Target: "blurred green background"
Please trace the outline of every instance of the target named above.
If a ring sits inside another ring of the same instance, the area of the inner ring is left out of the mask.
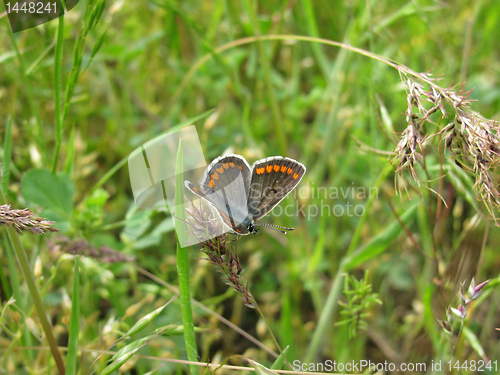
[[[396,166],[390,154],[406,126],[407,96],[397,70],[378,60],[341,48],[292,37],[305,36],[345,43],[369,51],[422,73],[431,70],[443,88],[456,84],[472,91],[473,108],[487,118],[498,119],[500,62],[498,44],[500,3],[492,1],[460,2],[416,1],[191,1],[157,0],[137,2],[86,0],[64,16],[64,24],[56,20],[13,35],[4,12],[0,32],[0,129],[3,164],[9,166],[2,185],[8,203],[17,209],[29,207],[39,215],[56,221],[60,232],[37,237],[26,232],[22,238],[59,346],[67,347],[73,289],[74,257],[66,253],[76,246],[86,255],[93,249],[101,254],[80,257],[80,310],[78,367],[83,375],[106,367],[110,353],[94,359],[107,348],[114,351],[166,325],[182,325],[179,299],[170,304],[140,333],[113,345],[139,319],[167,302],[176,293],[139,271],[143,270],[176,287],[176,240],[169,215],[137,209],[133,201],[126,159],[133,150],[178,124],[194,120],[207,162],[225,153],[241,153],[249,162],[279,154],[301,161],[308,170],[298,189],[280,204],[305,208],[296,215],[273,215],[261,221],[296,228],[289,235],[263,230],[258,235],[241,238],[237,244],[246,279],[269,325],[290,362],[361,361],[429,364],[434,361],[496,359],[500,355],[498,305],[499,231],[482,204],[475,199],[473,176],[455,169],[438,136],[426,145],[427,174],[417,185],[408,174],[400,196],[394,186]],[[0,245],[1,263],[0,373],[57,373],[45,341],[37,335],[41,328],[7,237],[2,229]],[[239,295],[227,286],[196,246],[190,248],[191,296],[278,353],[262,315],[244,306]],[[210,314],[193,306],[199,361],[219,363],[237,353],[270,367],[276,359]],[[160,368],[163,358],[187,359],[183,336],[164,333],[144,345],[119,371],[128,374],[187,372],[187,365],[169,363]],[[459,337],[446,334],[436,319],[445,319],[447,306],[458,307],[460,285],[467,287],[474,276],[477,282],[493,279],[469,313]],[[346,272],[359,281],[366,276],[365,302],[350,301],[343,292]],[[423,133],[435,133],[453,118],[434,117]],[[40,168],[50,175],[42,187],[34,175]],[[122,258],[106,259],[102,248],[117,250]],[[281,39],[257,41],[255,36],[288,35]],[[33,197],[29,189],[45,192],[46,198]],[[250,366],[240,357],[228,363]],[[16,297],[15,306],[5,306],[12,294]],[[476,370],[461,368],[457,373],[474,374]],[[348,205],[363,214],[347,214]],[[367,296],[381,302],[366,303]],[[318,215],[312,209],[325,206]]]

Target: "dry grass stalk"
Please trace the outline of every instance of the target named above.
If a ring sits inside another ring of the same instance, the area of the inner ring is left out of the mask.
[[[247,307],[254,308],[256,307],[255,301],[248,288],[242,275],[244,271],[241,266],[239,259],[236,253],[235,248],[232,244],[237,243],[228,241],[228,234],[226,233],[207,239],[207,234],[221,233],[218,230],[222,224],[220,220],[216,217],[213,211],[205,208],[201,202],[198,208],[191,202],[190,209],[187,210],[189,219],[187,221],[191,228],[191,234],[200,240],[201,249],[207,256],[206,260],[216,267],[218,271],[222,273],[224,281],[231,287],[239,293],[244,303]]]
[[[0,205],[0,224],[2,224],[15,229],[18,233],[23,234],[23,231],[28,231],[32,233],[41,235],[50,232],[55,232],[59,230],[52,226],[55,222],[46,220],[46,219],[35,216],[33,211],[26,208],[21,210],[12,209],[8,203],[4,205]]]
[[[444,142],[445,146],[451,153],[451,157],[460,165],[474,175],[477,198],[483,201],[494,218],[493,207],[500,207],[500,192],[498,188],[495,168],[499,160],[500,140],[498,131],[499,127],[498,122],[485,118],[470,108],[471,100],[467,99],[471,92],[461,92],[452,88],[442,88],[436,84],[430,73],[416,73],[401,66],[400,71],[401,78],[407,89],[407,95],[408,107],[405,115],[408,126],[403,132],[399,142],[394,150],[395,158],[399,160],[397,172],[408,169],[415,180],[419,182],[418,174],[414,167],[418,163],[423,164],[424,146],[425,141],[433,136],[440,135]],[[429,119],[430,115],[439,111],[442,118],[447,118],[449,114],[444,107],[450,107],[454,119],[437,132],[430,135],[425,134],[423,125],[427,122],[435,124]],[[423,84],[414,81],[410,75],[420,80]]]

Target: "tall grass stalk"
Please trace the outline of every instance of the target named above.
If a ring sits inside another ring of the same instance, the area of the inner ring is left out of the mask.
[[[182,248],[178,237],[177,240],[177,265],[179,284],[179,290],[182,312],[184,331],[184,335],[187,353],[189,361],[194,362],[198,362],[198,356],[194,326],[193,316],[191,303],[190,280],[190,272],[188,248],[186,247]],[[179,142],[177,157],[176,172],[175,195],[175,214],[176,230],[180,232],[182,224],[180,224],[185,222],[184,200],[183,156],[182,138]],[[190,364],[190,370],[192,375],[198,374],[197,366]]]
[[[57,163],[63,135],[63,122],[61,106],[61,87],[62,65],[64,26],[64,14],[62,11],[58,19],[58,24],[56,44],[55,63],[54,88],[55,108],[56,130],[56,143],[52,163],[52,172],[56,173],[57,167]]]
[[[69,329],[68,350],[66,360],[67,370],[66,375],[73,375],[77,374],[77,365],[78,351],[80,327],[80,289],[79,266],[79,256],[75,255],[74,274],[74,280],[72,302],[70,325]]]
[[[20,239],[19,235],[13,228],[7,227],[6,230],[15,253],[26,282],[46,338],[55,361],[60,375],[65,375],[65,370],[64,363],[52,330],[52,327],[47,317],[34,275],[31,269],[29,261]],[[6,204],[5,196],[0,189],[0,205]]]
[[[7,192],[7,190],[10,178],[10,168],[12,147],[11,126],[12,121],[10,115],[7,120],[4,142],[4,146],[2,162],[0,166],[0,173],[1,187],[2,191]]]
[[[74,46],[73,55],[72,67],[69,78],[67,82],[63,109],[62,114],[62,123],[65,120],[77,81],[80,75],[82,67],[82,62],[85,50],[85,45],[88,36],[98,23],[101,17],[106,4],[106,0],[97,0],[95,1],[88,1],[83,21]],[[91,54],[91,58],[95,55],[102,44],[103,35],[94,47]]]

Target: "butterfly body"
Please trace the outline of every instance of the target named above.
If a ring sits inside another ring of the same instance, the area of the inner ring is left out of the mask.
[[[255,162],[251,168],[246,160],[240,155],[233,154],[218,157],[206,168],[199,189],[189,181],[185,181],[185,187],[196,195],[208,201],[219,213],[223,222],[235,233],[241,235],[254,234],[258,232],[256,221],[266,215],[290,193],[298,184],[307,170],[301,163],[289,158],[278,156],[265,158]]]

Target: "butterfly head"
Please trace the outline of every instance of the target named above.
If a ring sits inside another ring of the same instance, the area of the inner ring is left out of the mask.
[[[257,234],[260,230],[261,229],[257,228],[256,224],[254,222],[250,222],[248,226],[247,227],[247,228],[251,234]]]

